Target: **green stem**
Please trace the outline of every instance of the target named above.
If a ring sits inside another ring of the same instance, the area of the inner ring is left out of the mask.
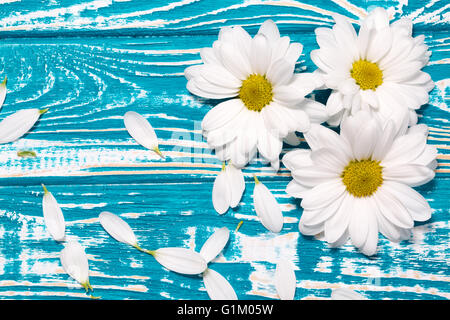
[[[133,247],[140,251],[148,254],[154,256],[155,252],[156,251],[144,249],[142,248],[137,244],[136,244],[134,245],[133,246]]]
[[[165,159],[165,157],[159,149],[158,145],[157,147],[156,147],[152,150],[159,155],[162,159]]]
[[[1,83],[1,85],[6,85],[7,81],[7,77],[6,75],[4,79]]]
[[[43,109],[39,110],[39,114],[41,115],[45,113],[50,109],[48,108]]]
[[[220,170],[225,171],[226,167],[226,163],[224,161],[222,164],[222,169]]]
[[[261,183],[260,182],[255,174],[253,174],[255,182],[255,184]]]
[[[41,184],[44,191],[44,194],[48,194],[49,192],[44,184]]]
[[[239,222],[235,230],[235,232],[239,232],[238,231],[242,225],[244,221],[243,220]]]

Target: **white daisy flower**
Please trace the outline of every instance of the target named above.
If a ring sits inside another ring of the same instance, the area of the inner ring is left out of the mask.
[[[292,140],[292,133],[296,131],[304,132],[309,129],[311,122],[320,123],[326,120],[326,113],[323,105],[312,100],[303,98],[310,92],[323,84],[320,77],[313,73],[294,74],[295,65],[302,51],[302,45],[298,43],[290,43],[289,37],[281,37],[278,28],[272,20],[263,23],[254,39],[240,26],[222,28],[212,48],[204,48],[200,51],[203,64],[189,67],[185,70],[185,75],[188,80],[187,88],[192,94],[211,99],[226,99],[207,113],[202,122],[203,133],[210,147],[216,150],[216,155],[223,161],[230,160],[238,167],[243,167],[254,157],[257,151],[278,171],[279,157],[282,146],[283,139]]]
[[[319,125],[313,125],[304,137],[312,150],[294,150],[284,155],[283,162],[292,173],[294,179],[288,185],[286,190],[291,196],[302,198],[301,205],[304,209],[299,224],[300,232],[306,235],[315,235],[323,231],[325,240],[333,246],[340,246],[350,237],[354,245],[367,255],[376,254],[379,230],[389,240],[397,242],[408,238],[415,221],[427,221],[431,216],[431,209],[425,198],[412,188],[429,182],[435,175],[437,149],[427,143],[428,126],[421,124],[407,129],[407,118],[398,130],[390,119],[382,129],[380,123],[367,112],[361,111],[357,115],[349,117],[342,123],[340,135],[332,130]]]
[[[360,24],[360,28],[358,33],[344,16],[334,15],[335,24],[332,29],[328,28],[319,28],[315,30],[317,42],[320,48],[311,52],[311,59],[319,69],[317,73],[322,74],[326,87],[333,89],[326,105],[330,125],[338,125],[349,115],[354,114],[360,110],[370,110],[375,115],[384,121],[391,118],[400,123],[404,117],[410,117],[410,125],[417,124],[417,116],[415,110],[428,102],[429,97],[428,92],[435,86],[429,75],[421,70],[429,61],[430,52],[424,42],[424,35],[412,37],[412,21],[404,17],[390,25],[387,11],[382,8],[375,8]]]

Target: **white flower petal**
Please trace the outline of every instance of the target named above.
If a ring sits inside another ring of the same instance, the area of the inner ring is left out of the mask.
[[[60,254],[60,260],[63,267],[66,273],[82,285],[87,290],[88,287],[90,287],[89,280],[89,269],[87,256],[83,247],[76,241],[72,241],[67,243],[63,249]]]
[[[282,259],[276,264],[275,277],[275,286],[278,294],[281,300],[293,300],[295,295],[296,285],[296,278],[293,266],[289,261]]]
[[[35,124],[38,120],[41,114],[45,113],[48,109],[38,110],[40,109],[24,109],[16,112],[8,116],[0,122],[0,144],[12,142],[20,138],[28,132]]]
[[[100,213],[99,218],[100,223],[105,230],[116,240],[123,243],[128,244],[135,247],[138,245],[136,237],[133,231],[129,225],[123,219],[116,215],[110,212],[105,211]]]
[[[245,182],[243,174],[241,169],[236,168],[233,164],[229,163],[227,166],[225,171],[229,181],[231,192],[230,207],[233,208],[237,207],[242,197],[242,195],[245,189]]]
[[[223,214],[228,211],[231,204],[231,200],[232,194],[231,188],[228,177],[224,169],[217,176],[214,182],[212,193],[212,200],[214,208],[219,214]]]
[[[184,248],[176,247],[159,248],[153,252],[153,256],[157,261],[159,263],[166,268],[171,271],[183,274],[199,274],[205,271],[207,267],[207,264],[203,257],[198,253],[192,250]]]
[[[259,29],[258,34],[261,34],[265,36],[270,41],[276,41],[280,38],[280,34],[277,26],[274,22],[274,21],[269,19],[265,21],[264,22]]]
[[[291,63],[284,59],[279,59],[272,64],[269,68],[266,75],[267,79],[271,82],[273,86],[277,87],[278,86],[286,85],[293,77],[295,66],[295,64]]]
[[[203,273],[203,280],[208,294],[211,300],[238,300],[235,292],[230,283],[221,275],[217,272],[209,268]]]
[[[400,201],[395,197],[387,190],[385,190],[384,186],[381,186],[373,196],[375,200],[382,215],[390,222],[401,228],[411,228],[415,225],[411,215]]]
[[[158,145],[158,140],[155,131],[151,125],[143,116],[136,112],[132,111],[127,111],[124,116],[124,123],[127,130],[131,137],[138,143],[144,147],[153,151],[161,155]]]
[[[59,205],[54,197],[51,192],[48,191],[44,185],[42,185],[44,189],[44,194],[42,202],[43,210],[43,215],[45,224],[49,232],[55,241],[63,241],[65,237],[65,222],[63,214],[61,209]]]
[[[251,44],[250,57],[250,62],[252,67],[252,71],[257,74],[262,75],[266,74],[270,65],[271,59],[271,51],[268,40],[265,36],[261,34],[257,34],[252,40]]]
[[[346,188],[340,179],[336,178],[337,179],[329,179],[328,181],[321,183],[314,187],[311,191],[307,193],[301,202],[301,206],[306,209],[315,209],[322,208],[329,205],[338,199],[343,195],[346,190]]]
[[[392,181],[386,181],[383,186],[384,189],[391,194],[398,200],[399,200],[411,215],[415,221],[425,221],[431,218],[432,211],[430,206],[425,198],[420,194],[416,191],[410,187],[403,184]]]
[[[276,233],[280,232],[283,226],[283,217],[281,209],[279,204],[273,195],[268,189],[265,185],[256,180],[253,194],[254,202],[254,207],[257,214],[260,219],[262,224],[269,230]]]
[[[310,156],[311,154],[311,150],[303,149],[296,149],[288,152],[283,156],[282,161],[285,166],[291,171],[293,171],[304,167],[308,167],[313,165],[313,163]]]
[[[345,193],[341,204],[339,208],[335,214],[325,222],[324,228],[324,232],[325,238],[328,243],[336,243],[343,235],[346,232],[349,225],[353,208],[354,197],[347,193]]]
[[[237,116],[245,107],[241,99],[232,99],[223,102],[217,105],[207,113],[203,119],[201,126],[204,131],[210,131],[219,128],[223,126],[237,117]]]
[[[200,251],[200,255],[205,259],[206,263],[208,263],[214,259],[224,248],[228,242],[230,233],[228,228],[222,227],[214,232],[207,240],[202,247]]]
[[[403,183],[413,187],[422,185],[432,180],[435,176],[435,172],[431,169],[425,166],[413,164],[402,164],[400,165],[390,166],[383,168],[383,175],[384,179]]]
[[[306,193],[312,188],[303,185],[299,183],[295,180],[291,180],[287,186],[286,189],[286,193],[293,197],[300,198],[302,198],[306,196]]]
[[[339,289],[334,289],[332,290],[331,299],[334,300],[367,300],[367,298],[356,292],[350,289],[346,288],[337,288]]]

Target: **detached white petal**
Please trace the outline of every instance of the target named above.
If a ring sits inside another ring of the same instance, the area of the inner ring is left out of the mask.
[[[231,190],[230,181],[224,165],[223,166],[222,171],[218,174],[215,180],[213,185],[212,196],[213,207],[219,214],[223,214],[228,211],[231,204],[231,200],[232,194]]]
[[[283,259],[278,262],[276,267],[275,274],[275,286],[278,294],[281,300],[293,300],[295,295],[296,285],[296,278],[292,263]]]
[[[367,300],[367,298],[351,289],[345,288],[339,288],[337,289],[333,289],[331,295],[331,299],[334,300]]]
[[[214,232],[206,241],[201,249],[200,254],[205,260],[207,264],[214,259],[223,249],[226,245],[229,239],[229,235],[230,233],[228,227],[222,227]]]
[[[158,145],[158,140],[155,132],[153,128],[149,122],[141,115],[133,111],[128,111],[124,116],[124,123],[127,130],[130,135],[142,146],[155,152],[162,157],[164,157],[160,151]]]
[[[262,184],[255,176],[255,184],[253,196],[254,200],[254,207],[257,214],[260,219],[262,224],[269,230],[276,233],[280,232],[283,226],[283,217],[280,206],[273,195],[264,184]]]
[[[203,274],[203,280],[208,294],[211,300],[238,300],[235,292],[230,283],[221,275],[217,272],[213,270],[208,268]]]
[[[199,274],[205,271],[207,264],[204,258],[198,253],[192,250],[183,248],[175,247],[167,247],[158,249],[152,252],[153,257],[163,266],[171,271],[183,274]]]
[[[0,122],[0,144],[12,142],[18,139],[27,133],[34,125],[38,120],[40,116],[49,109],[23,109],[12,114],[8,116]]]
[[[0,108],[1,108],[3,104],[6,97],[6,87],[7,77],[5,77],[5,78],[0,84]]]
[[[44,194],[42,201],[44,222],[47,228],[54,240],[59,241],[63,241],[65,237],[65,222],[63,214],[61,209],[54,196],[47,189],[43,184]]]
[[[63,267],[66,272],[74,279],[78,282],[88,291],[88,289],[92,289],[89,282],[89,269],[87,256],[83,247],[76,241],[72,241],[67,243],[63,249],[60,254],[60,259]]]
[[[128,244],[134,247],[138,246],[136,237],[133,231],[129,225],[123,219],[116,215],[110,212],[103,212],[99,214],[99,220],[103,228],[115,239],[120,242]]]
[[[225,171],[227,175],[229,181],[230,187],[231,192],[230,207],[234,208],[237,207],[242,197],[242,195],[245,189],[245,182],[243,174],[241,169],[236,168],[233,164],[229,163],[226,168]]]

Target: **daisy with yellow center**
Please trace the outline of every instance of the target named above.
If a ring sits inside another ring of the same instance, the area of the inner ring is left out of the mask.
[[[428,62],[430,54],[427,47],[424,43],[424,36],[412,37],[412,23],[408,18],[403,18],[391,24],[386,10],[382,8],[376,8],[368,14],[366,18],[361,21],[358,34],[347,19],[340,15],[334,15],[335,25],[331,28],[319,28],[315,30],[317,42],[320,48],[311,52],[311,58],[318,68],[318,74],[322,75],[326,87],[331,88],[332,92],[326,104],[329,125],[338,125],[348,116],[354,114],[360,110],[368,110],[382,121],[391,119],[400,124],[404,117],[408,117],[410,126],[417,123],[417,116],[415,110],[428,102],[429,97],[428,92],[435,86],[429,75],[421,70]]]
[[[302,45],[298,43],[290,43],[289,37],[281,37],[278,29],[273,21],[267,20],[253,38],[241,27],[226,27],[221,29],[218,40],[213,43],[213,48],[204,48],[200,51],[203,64],[189,67],[185,70],[185,75],[188,80],[187,89],[195,95],[210,99],[229,99],[220,103],[207,113],[202,122],[203,134],[206,138],[210,147],[214,148],[219,159],[223,161],[231,160],[236,167],[241,168],[254,158],[257,152],[278,171],[279,165],[279,157],[283,141],[297,145],[299,141],[295,134],[296,131],[303,132],[307,131],[312,123],[320,123],[326,120],[326,114],[324,106],[310,99],[305,99],[305,95],[323,84],[321,78],[313,73],[294,74],[295,65],[302,51]]]
[[[425,221],[431,217],[431,209],[426,200],[412,188],[429,182],[435,175],[437,149],[427,143],[428,128],[424,125],[416,125],[408,128],[408,118],[398,128],[391,119],[383,125],[367,111],[361,111],[354,116],[350,116],[342,122],[340,135],[332,130],[319,125],[312,125],[311,129],[303,135],[312,150],[300,149],[289,152],[283,157],[283,163],[292,173],[293,179],[288,185],[286,191],[292,196],[302,199],[301,204],[303,211],[299,225],[300,232],[307,235],[315,235],[323,232],[325,240],[334,247],[342,245],[350,237],[354,245],[367,255],[376,254],[379,232],[392,241],[398,242],[409,237],[415,221]]]

